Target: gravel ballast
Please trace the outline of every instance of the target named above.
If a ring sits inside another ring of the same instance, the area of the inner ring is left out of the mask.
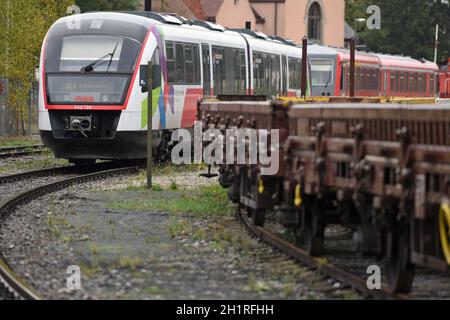
[[[0,239],[0,250],[16,272],[24,277],[44,298],[55,299],[349,299],[360,298],[356,293],[335,282],[324,279],[317,273],[307,269],[249,236],[244,227],[237,222],[229,208],[224,205],[223,213],[209,213],[144,210],[138,205],[150,199],[165,202],[176,201],[171,197],[193,197],[209,186],[217,184],[217,180],[201,178],[197,170],[175,170],[154,177],[157,191],[150,192],[140,187],[144,184],[143,175],[121,176],[74,186],[31,202],[18,208],[3,224]],[[67,286],[67,268],[74,265],[81,268],[81,290],[69,290]],[[121,208],[117,203],[131,203],[138,204],[132,210]]]

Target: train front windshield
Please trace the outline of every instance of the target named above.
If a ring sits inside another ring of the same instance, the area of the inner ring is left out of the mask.
[[[108,23],[96,20],[97,28],[92,28],[93,22],[85,21],[85,30],[64,30],[64,26],[60,26],[51,32],[48,38],[45,59],[46,91],[49,104],[61,104],[66,105],[77,104],[120,105],[124,103],[142,44],[143,36],[146,30],[128,30],[135,38],[130,37],[123,30],[117,33],[109,32],[107,27],[100,28],[97,26]]]
[[[313,86],[325,86],[327,87],[333,85],[333,61],[330,59],[311,59],[311,77]]]

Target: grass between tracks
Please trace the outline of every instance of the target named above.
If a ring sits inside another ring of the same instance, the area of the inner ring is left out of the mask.
[[[0,147],[22,146],[27,146],[31,145],[40,144],[41,142],[40,138],[37,136],[33,136],[29,137],[0,137]]]
[[[11,174],[16,172],[20,172],[32,170],[36,170],[50,167],[67,165],[69,163],[65,160],[61,159],[55,159],[50,151],[49,151],[33,157],[25,159],[23,158],[5,159],[0,161],[0,174]]]
[[[175,213],[191,213],[199,215],[205,214],[212,215],[217,215],[228,214],[232,212],[232,208],[227,198],[226,190],[219,186],[203,186],[196,189],[179,189],[176,184],[172,183],[169,190],[164,190],[158,185],[154,185],[153,190],[144,190],[140,188],[134,199],[125,199],[115,200],[108,204],[108,208],[119,210],[142,211],[153,211]]]

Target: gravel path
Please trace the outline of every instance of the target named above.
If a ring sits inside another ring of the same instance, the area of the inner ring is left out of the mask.
[[[1,230],[0,249],[14,269],[47,298],[54,299],[347,299],[360,298],[356,293],[330,281],[321,278],[318,274],[299,265],[251,237],[231,214],[204,214],[159,212],[155,210],[126,210],[114,208],[111,204],[119,199],[140,203],[148,199],[148,192],[138,187],[144,183],[143,174],[134,177],[122,176],[75,186],[24,205],[8,218]],[[198,177],[198,172],[176,170],[172,173],[154,177],[154,183],[163,191],[151,195],[170,201],[175,192],[196,193],[200,185],[205,186],[217,183],[216,179],[209,180]],[[81,268],[81,290],[71,291],[67,289],[67,266],[75,265]],[[177,185],[178,191],[171,190],[173,185]]]

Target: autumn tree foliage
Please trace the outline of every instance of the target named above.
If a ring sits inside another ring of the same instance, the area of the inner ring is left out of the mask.
[[[35,80],[36,67],[39,63],[39,59],[41,46],[46,33],[52,23],[62,16],[66,14],[67,7],[73,4],[73,0],[0,0],[0,76],[8,80],[8,97],[7,105],[11,114],[15,115],[15,120],[16,126],[14,134],[25,134],[25,124],[28,119],[28,115],[29,93]]]
[[[76,0],[76,4],[81,8],[82,12],[91,11],[123,11],[136,10],[141,0]]]

